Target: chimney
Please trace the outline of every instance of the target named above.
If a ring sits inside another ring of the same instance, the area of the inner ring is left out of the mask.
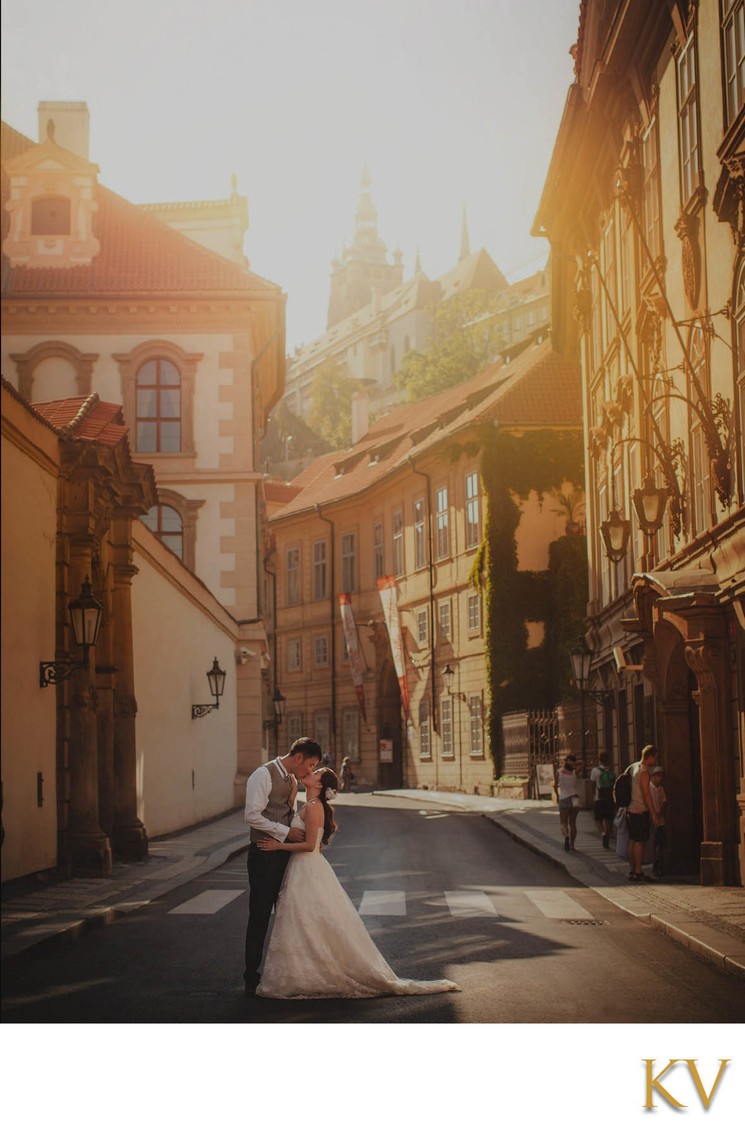
[[[369,427],[369,397],[366,391],[356,391],[352,397],[352,444],[354,445],[367,434]]]
[[[86,160],[89,160],[89,111],[85,102],[49,101],[41,101],[38,106],[39,142],[44,142],[50,133],[56,143]]]

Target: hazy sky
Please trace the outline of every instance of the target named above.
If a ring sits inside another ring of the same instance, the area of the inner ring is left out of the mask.
[[[381,235],[391,251],[400,244],[408,278],[419,246],[423,270],[435,278],[458,260],[462,205],[467,207],[472,250],[484,246],[510,280],[528,273],[547,255],[547,244],[529,235],[573,71],[569,49],[576,39],[580,0],[254,0],[2,0],[2,115],[13,126],[36,140],[39,100],[86,100],[91,116],[91,156],[105,185],[134,202],[226,198],[232,171],[249,202],[250,224],[245,247],[253,270],[281,285],[288,295],[288,348],[319,335],[325,326],[331,260],[352,236],[362,165],[368,164]]]

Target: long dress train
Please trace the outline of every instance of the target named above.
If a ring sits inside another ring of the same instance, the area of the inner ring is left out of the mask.
[[[261,997],[306,999],[315,997],[356,998],[390,995],[418,995],[461,990],[450,980],[418,981],[397,977],[375,945],[355,907],[339,882],[332,868],[320,851],[322,831],[313,852],[292,853],[285,875],[276,910],[275,920],[257,993]],[[291,825],[303,826],[302,814],[296,814]]]

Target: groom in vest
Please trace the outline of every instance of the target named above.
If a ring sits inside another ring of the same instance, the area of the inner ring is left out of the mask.
[[[245,991],[247,996],[255,996],[259,980],[259,969],[272,910],[276,903],[284,874],[291,853],[284,851],[267,852],[259,849],[256,842],[267,837],[290,843],[303,841],[304,830],[290,827],[296,806],[298,784],[318,766],[322,753],[320,745],[310,738],[302,737],[293,742],[287,754],[258,767],[248,778],[246,788],[245,821],[250,825],[250,842],[247,861],[249,881],[249,915],[245,946]]]

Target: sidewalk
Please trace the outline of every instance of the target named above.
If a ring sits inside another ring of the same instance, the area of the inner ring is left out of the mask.
[[[485,816],[514,839],[563,869],[567,874],[633,916],[660,929],[698,955],[716,963],[726,971],[745,978],[745,888],[717,888],[662,882],[643,886],[629,886],[626,879],[627,865],[612,852],[603,849],[590,811],[580,811],[576,853],[564,852],[556,806],[546,801],[522,801],[419,790],[394,790],[340,796],[338,804],[356,804],[359,797],[367,804],[377,797],[394,797]],[[111,877],[104,879],[75,878],[46,884],[26,882],[4,894],[0,917],[3,971],[19,967],[32,951],[43,950],[142,907],[171,890],[213,870],[248,848],[248,835],[241,809],[211,822],[151,842],[148,861],[129,864],[115,863]]]

